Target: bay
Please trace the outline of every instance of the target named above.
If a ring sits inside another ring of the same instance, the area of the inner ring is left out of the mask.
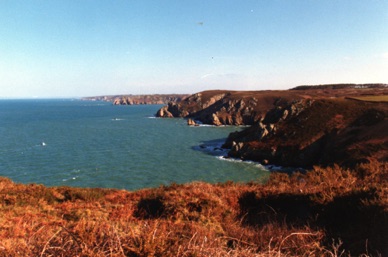
[[[185,183],[195,181],[203,181],[212,183],[230,181],[264,181],[270,173],[258,164],[221,159],[225,152],[218,148],[230,133],[240,128],[231,126],[223,127],[202,126],[198,127],[189,127],[184,119],[167,119],[155,118],[154,115],[161,105],[113,106],[111,103],[65,99],[47,100],[0,100],[0,175],[21,183],[36,183],[48,186],[67,186],[113,188],[133,190],[177,183]]]

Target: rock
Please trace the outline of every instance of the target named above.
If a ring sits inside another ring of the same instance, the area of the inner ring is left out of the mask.
[[[120,99],[119,98],[115,98],[117,99],[114,99],[113,104],[114,105],[121,105]]]
[[[195,122],[196,121],[190,118],[187,120],[187,124],[190,126],[200,126]]]
[[[287,109],[283,111],[283,114],[281,119],[283,120],[287,120],[286,119],[289,113]]]
[[[209,100],[202,104],[202,108],[205,109],[212,105],[218,101],[224,98],[225,96],[225,94],[217,94],[219,95],[215,95],[209,99]]]
[[[231,133],[223,146],[230,149],[228,156],[262,162],[267,162],[275,165],[307,168],[317,165],[327,166],[336,163],[345,167],[352,167],[370,158],[374,158],[380,161],[388,160],[387,146],[388,132],[386,128],[388,124],[387,116],[388,110],[386,106],[371,105],[338,99],[309,99],[294,101],[288,105],[281,102],[266,114],[264,119],[250,127],[238,132]]]
[[[168,106],[165,106],[158,110],[157,114],[156,112],[156,117],[171,118],[175,117],[168,111]]]
[[[213,113],[212,116],[212,124],[217,126],[221,126],[222,124],[219,119],[216,113]]]
[[[274,96],[274,92],[268,92],[261,96],[259,92],[254,91],[248,92],[215,90],[213,91],[206,91],[194,94],[175,104],[169,104],[167,110],[175,117],[190,117],[205,124],[209,124],[218,126],[223,125],[253,125],[272,104]],[[252,96],[254,95],[258,95],[260,99]],[[288,97],[292,97],[292,94],[285,96]]]
[[[269,134],[268,129],[267,131],[267,126],[264,124],[260,122],[258,124],[258,130],[259,128],[258,135],[258,140],[261,140]]]

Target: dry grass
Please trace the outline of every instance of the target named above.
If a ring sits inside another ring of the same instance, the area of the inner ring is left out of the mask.
[[[358,101],[375,102],[388,102],[388,95],[371,95],[369,96],[365,96],[349,97],[349,99],[358,100]]]
[[[388,207],[388,164],[373,162],[364,164],[351,171],[336,166],[326,169],[317,167],[306,174],[296,173],[291,176],[275,172],[265,186],[255,183],[240,184],[230,183],[213,185],[199,182],[130,192],[121,190],[87,189],[62,187],[50,188],[39,185],[21,185],[0,177],[0,256],[263,256],[342,256],[355,255],[372,256],[387,255]]]

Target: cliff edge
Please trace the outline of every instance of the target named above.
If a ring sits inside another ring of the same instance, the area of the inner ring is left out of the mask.
[[[178,102],[189,96],[185,94],[153,94],[149,95],[120,95],[104,96],[86,97],[82,99],[84,100],[101,101],[112,102],[113,105],[134,105],[157,104],[167,104],[170,102]]]
[[[218,126],[223,125],[252,125],[242,131],[230,134],[223,147],[230,149],[228,156],[245,160],[252,160],[267,164],[296,167],[310,167],[314,165],[328,166],[337,163],[342,166],[353,167],[357,164],[367,162],[371,159],[384,162],[388,160],[388,88],[386,84],[339,84],[337,85],[303,86],[289,90],[277,91],[232,91],[220,90],[206,91],[194,94],[179,102],[171,102],[157,112],[156,117],[183,117],[189,120],[188,124],[204,123]]]

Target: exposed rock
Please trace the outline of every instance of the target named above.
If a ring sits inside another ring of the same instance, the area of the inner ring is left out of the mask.
[[[209,107],[210,106],[214,104],[218,101],[224,98],[225,96],[225,94],[220,94],[216,95],[210,98],[209,100],[202,104],[202,108],[204,109]]]
[[[190,118],[187,120],[187,124],[190,126],[198,126],[200,125],[196,123],[195,120],[194,120]]]
[[[329,165],[334,163],[349,166],[365,161],[369,158],[374,158],[380,161],[388,161],[388,123],[387,119],[388,103],[381,101],[377,103],[371,103],[360,100],[355,101],[345,98],[350,96],[371,95],[379,96],[388,94],[388,87],[384,85],[362,85],[340,86],[332,85],[328,87],[319,87],[316,91],[309,88],[299,88],[295,90],[273,91],[232,91],[218,90],[201,92],[190,96],[179,102],[170,103],[158,112],[158,117],[184,117],[207,124],[218,125],[252,125],[244,130],[230,134],[223,147],[230,149],[228,156],[285,166],[306,167],[314,165]]]
[[[219,119],[216,113],[213,113],[212,116],[212,124],[218,126],[222,125],[222,124]]]
[[[114,98],[113,105],[121,105],[121,99],[117,98],[115,100]]]
[[[330,99],[313,100],[302,100],[293,102],[288,105],[280,104],[267,112],[265,118],[254,125],[240,132],[231,133],[223,146],[230,149],[228,156],[285,166],[304,167],[310,167],[314,165],[330,165],[334,163],[350,167],[374,157],[380,161],[388,161],[388,122],[387,118],[388,108],[387,104],[381,104],[378,111],[373,104],[365,103],[360,104],[350,101]]]
[[[87,97],[82,99],[86,100],[103,101],[112,102],[113,105],[132,105],[155,104],[167,104],[170,102],[178,102],[189,96],[182,94],[154,94],[152,95],[129,95],[109,96]]]
[[[186,117],[198,120],[205,124],[220,125],[252,125],[262,118],[267,111],[272,108],[275,101],[279,98],[279,94],[281,95],[284,102],[291,101],[297,99],[302,99],[302,97],[296,94],[282,91],[248,91],[244,92],[236,91],[223,91],[217,90],[215,91],[206,91],[194,94],[179,102],[174,104],[169,103],[167,109],[175,117]]]
[[[174,117],[173,114],[168,111],[168,107],[166,106],[165,106],[158,110],[157,114],[156,112],[156,117],[172,118]]]

